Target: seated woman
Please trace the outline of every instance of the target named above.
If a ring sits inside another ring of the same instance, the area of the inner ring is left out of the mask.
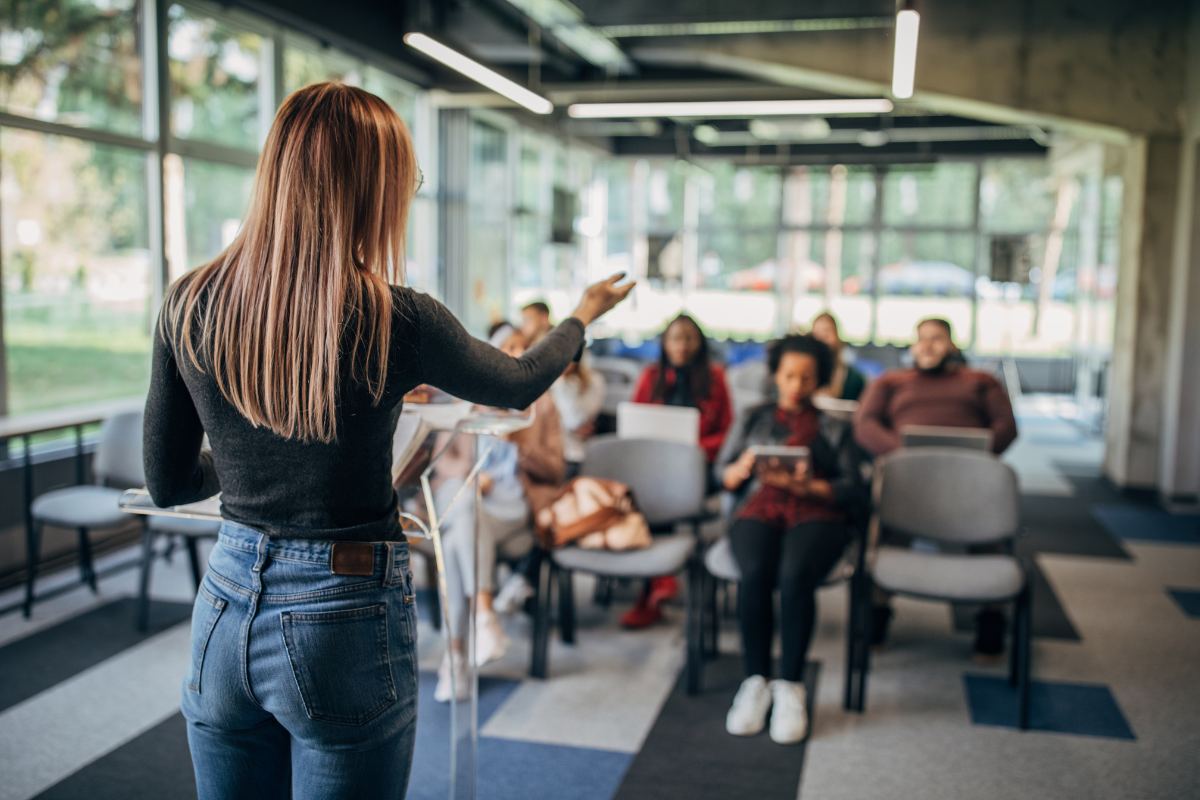
[[[857,457],[849,426],[823,414],[811,404],[815,391],[828,382],[834,366],[829,348],[810,335],[790,335],[770,345],[768,362],[779,400],[745,411],[726,443],[719,466],[722,484],[737,500],[728,537],[742,577],[739,587],[739,620],[746,677],[727,716],[726,728],[731,735],[748,736],[760,732],[773,704],[770,737],[779,744],[799,742],[807,735],[806,695],[803,682],[806,659],[816,616],[816,592],[851,540],[848,514],[864,499]],[[797,462],[793,470],[769,469],[756,463],[753,445],[807,446],[810,460]],[[773,591],[780,589],[782,661],[778,680],[769,681],[774,623]]]
[[[700,413],[699,442],[710,465],[716,459],[732,422],[732,405],[724,370],[711,361],[708,342],[697,322],[689,315],[681,314],[670,322],[661,337],[660,357],[658,363],[647,367],[640,376],[632,398],[633,402],[697,408]],[[661,619],[660,605],[678,595],[678,583],[672,575],[653,579],[633,608],[622,617],[621,624],[628,628],[648,627]]]
[[[553,385],[551,391],[563,424],[564,444],[568,476],[573,477],[577,475],[586,450],[586,441],[595,433],[595,424],[603,406],[606,390],[606,381],[602,374],[590,368],[586,353],[581,361],[571,363],[562,376]]]
[[[834,364],[832,376],[828,384],[817,392],[834,399],[857,401],[866,387],[866,376],[845,360],[845,344],[840,337],[838,322],[831,312],[826,311],[819,314],[812,320],[811,331],[812,335],[827,345],[832,353]]]
[[[470,598],[476,599],[476,662],[481,665],[501,657],[509,646],[507,637],[493,607],[497,553],[500,547],[516,554],[534,544],[530,516],[553,500],[565,478],[562,426],[549,391],[533,403],[534,419],[532,426],[503,438],[479,437],[479,451],[491,447],[479,477],[482,500],[477,527],[473,493],[467,491],[451,506],[474,462],[474,449],[465,437],[455,438],[437,463],[433,479],[436,508],[448,510],[442,520],[443,549],[448,596],[449,648],[439,669],[435,699],[447,703],[452,696],[450,648],[464,657]],[[512,357],[518,357],[526,350],[524,336],[510,325],[495,329],[490,342]],[[454,667],[460,671],[453,684],[460,700],[467,694],[466,657],[454,659]],[[478,540],[478,574],[475,571]]]

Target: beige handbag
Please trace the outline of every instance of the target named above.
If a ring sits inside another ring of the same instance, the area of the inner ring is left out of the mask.
[[[651,536],[645,517],[638,511],[628,487],[616,481],[587,477],[579,477],[569,482],[556,501],[539,512],[536,519],[537,526],[547,546],[556,548],[571,544],[587,549],[604,549],[617,551],[641,549],[651,546]]]

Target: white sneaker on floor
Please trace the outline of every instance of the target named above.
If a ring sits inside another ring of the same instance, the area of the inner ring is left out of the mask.
[[[726,719],[726,728],[728,733],[738,736],[754,736],[763,730],[772,702],[772,694],[764,676],[755,675],[744,680],[735,697]]]
[[[451,680],[452,667],[448,652],[443,658],[438,670],[438,678],[434,695],[436,702],[448,703],[453,698],[459,701],[465,701],[469,695],[469,684],[470,676],[467,667],[465,655],[458,657],[455,661],[453,672],[454,680]]]
[[[509,647],[509,639],[504,630],[498,615],[493,611],[480,610],[476,616],[476,635],[475,656],[477,665],[483,665],[503,657]]]
[[[803,740],[808,733],[807,700],[804,683],[779,680],[772,681],[770,692],[773,698],[773,707],[770,725],[770,738],[777,744],[794,744]]]
[[[518,612],[527,600],[533,596],[534,591],[525,576],[519,573],[514,573],[504,583],[493,602],[493,608],[498,613],[507,615]]]

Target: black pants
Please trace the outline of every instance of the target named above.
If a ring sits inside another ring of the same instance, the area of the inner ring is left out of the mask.
[[[782,660],[780,678],[789,681],[801,681],[816,617],[816,592],[845,549],[849,536],[848,526],[843,522],[822,521],[803,523],[786,531],[756,520],[738,519],[729,530],[732,550],[742,576],[739,588],[739,625],[742,639],[745,675],[771,677],[771,648],[774,632],[774,589],[780,590]]]

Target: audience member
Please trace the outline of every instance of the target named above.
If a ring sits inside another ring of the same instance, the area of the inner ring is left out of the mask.
[[[710,463],[715,460],[732,422],[732,409],[730,394],[723,369],[712,361],[708,341],[696,321],[689,315],[681,314],[669,324],[662,335],[659,362],[644,369],[635,387],[632,401],[640,403],[660,404],[698,408],[701,414],[699,440]]]
[[[585,443],[595,432],[595,424],[604,402],[606,390],[605,376],[590,368],[586,354],[581,361],[573,362],[552,387],[552,394],[563,424],[564,452],[567,464],[568,477],[573,477],[577,474],[585,452]]]
[[[953,343],[951,325],[943,319],[929,318],[917,324],[917,342],[912,346],[913,368],[889,371],[867,387],[855,417],[855,436],[859,444],[874,455],[882,455],[901,447],[901,430],[908,425],[927,425],[984,428],[991,430],[993,451],[998,455],[1008,448],[1017,436],[1017,426],[1007,392],[998,380],[989,373],[969,368],[963,355]],[[975,650],[979,655],[992,656],[1003,653],[1006,622],[1001,608],[985,607],[977,615]],[[883,643],[893,613],[885,595],[876,595],[872,617],[872,643]],[[890,532],[889,541],[903,541],[903,537]]]
[[[873,455],[883,455],[901,446],[901,429],[908,425],[927,425],[986,428],[992,431],[994,453],[1002,453],[1017,437],[1017,428],[1009,397],[1000,382],[990,373],[969,368],[952,341],[950,324],[943,319],[931,318],[918,323],[916,343],[912,346],[913,368],[889,371],[866,387],[855,417],[855,436],[859,443]]]
[[[846,361],[845,344],[840,338],[838,322],[830,312],[823,312],[814,318],[811,327],[811,334],[830,348],[833,356],[834,368],[829,384],[819,389],[817,393],[836,399],[858,401],[866,385],[866,377]]]
[[[732,421],[732,402],[723,369],[712,361],[707,340],[696,321],[686,314],[679,314],[667,327],[661,337],[660,357],[658,363],[647,367],[640,376],[632,398],[634,402],[697,408],[700,412],[699,442],[710,464],[716,459]],[[652,579],[635,606],[621,618],[622,625],[631,628],[647,627],[661,619],[661,604],[678,595],[678,582],[672,575]]]
[[[807,733],[806,695],[803,681],[807,654],[816,618],[816,593],[828,572],[838,561],[851,537],[848,515],[865,502],[857,455],[849,425],[821,413],[811,402],[817,389],[827,385],[834,371],[833,351],[812,335],[790,335],[770,346],[767,360],[779,398],[744,412],[726,443],[719,464],[721,484],[737,497],[729,537],[741,575],[738,609],[745,678],[727,715],[726,726],[729,733],[747,737],[761,731],[772,705],[770,737],[780,745],[801,741]],[[754,446],[779,445],[808,448],[809,459],[797,461],[793,469],[773,468],[756,459]],[[780,589],[780,634],[783,652],[778,680],[770,681],[774,616],[774,589]]]
[[[536,343],[553,328],[551,321],[551,313],[548,304],[542,301],[535,301],[524,306],[521,310],[521,323],[520,330],[528,346],[532,347]]]
[[[479,447],[491,446],[479,477],[482,499],[477,526],[473,494],[467,491],[452,504],[474,462],[474,448],[461,437],[453,440],[439,460],[434,475],[435,506],[448,510],[441,520],[450,629],[450,648],[464,655],[470,597],[476,599],[476,663],[483,664],[501,657],[508,647],[508,639],[493,606],[497,548],[522,536],[532,537],[529,523],[532,515],[553,500],[566,476],[561,422],[549,391],[535,402],[533,426],[502,438],[480,437]],[[512,357],[518,357],[527,349],[523,333],[505,325],[495,332],[490,342]],[[439,670],[435,698],[447,703],[453,695],[448,651]],[[454,664],[460,671],[454,684],[459,700],[467,695],[466,658],[457,658]],[[475,551],[478,546],[477,574]]]

